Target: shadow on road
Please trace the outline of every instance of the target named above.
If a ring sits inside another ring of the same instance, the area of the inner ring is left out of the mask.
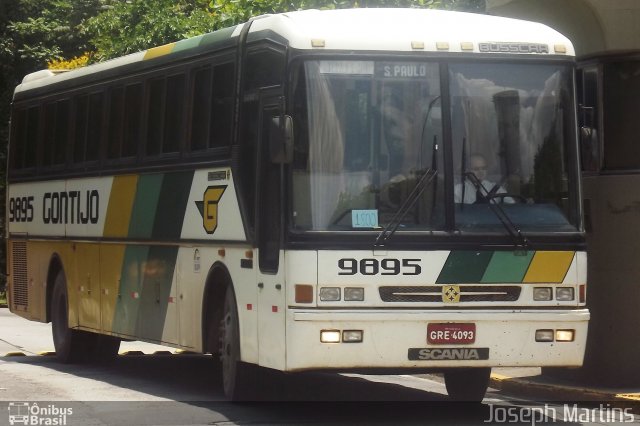
[[[262,370],[259,396],[260,402],[230,403],[224,400],[219,373],[212,357],[203,355],[142,355],[138,356],[120,356],[110,364],[83,364],[69,365],[58,363],[54,357],[31,357],[3,358],[5,362],[35,365],[77,377],[86,378],[160,398],[168,401],[134,402],[129,401],[100,403],[101,411],[112,405],[112,414],[121,409],[125,425],[128,404],[136,410],[151,410],[157,415],[165,411],[168,415],[186,405],[210,411],[212,420],[208,424],[223,422],[270,424],[400,424],[481,424],[488,415],[488,407],[483,405],[450,403],[444,395],[394,384],[374,382],[358,377],[347,377],[332,373],[307,373],[287,374]],[[88,393],[84,405],[88,408],[97,403]]]

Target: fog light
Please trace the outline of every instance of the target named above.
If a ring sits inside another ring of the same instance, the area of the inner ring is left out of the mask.
[[[535,287],[533,290],[533,297],[534,301],[548,301],[552,300],[552,288],[548,287]]]
[[[341,291],[339,287],[322,287],[320,290],[320,300],[323,301],[340,301]]]
[[[341,334],[339,330],[321,330],[320,339],[321,343],[339,343],[340,341],[340,336]]]
[[[556,330],[556,341],[561,342],[570,342],[574,341],[575,330]]]
[[[557,288],[556,289],[556,300],[561,301],[573,301],[575,298],[574,292],[574,288],[570,287],[559,287]]]
[[[363,338],[363,331],[361,330],[344,330],[342,334],[342,339],[343,343],[358,343],[362,342]]]
[[[554,340],[554,330],[548,329],[539,329],[541,330],[536,330],[535,337],[536,342],[553,342]]]
[[[364,288],[360,288],[348,287],[344,289],[344,300],[347,301],[364,301]]]

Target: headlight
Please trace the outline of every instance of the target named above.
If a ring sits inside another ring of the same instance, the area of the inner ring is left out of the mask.
[[[344,301],[364,301],[364,288],[358,287],[357,288],[351,287],[346,287],[344,290]]]
[[[319,294],[321,302],[322,301],[339,301],[341,296],[341,291],[339,287],[322,287]]]
[[[552,288],[550,287],[535,287],[533,290],[533,297],[534,301],[548,301],[552,300]]]
[[[560,287],[556,288],[556,300],[561,301],[573,301],[575,298],[574,288],[570,287]]]

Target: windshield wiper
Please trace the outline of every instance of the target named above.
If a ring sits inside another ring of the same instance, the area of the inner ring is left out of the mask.
[[[476,189],[481,192],[484,191],[483,197],[486,197],[489,207],[499,220],[514,240],[516,247],[526,251],[529,243],[526,237],[517,226],[513,223],[500,204],[493,202],[490,196],[490,191],[486,189],[476,175],[472,172],[465,172],[463,178],[469,179]]]
[[[375,240],[374,247],[383,247],[385,242],[395,233],[404,217],[407,213],[410,210],[429,184],[437,174],[437,169],[429,168],[425,172],[416,183],[415,187],[405,200],[391,220],[379,234]]]

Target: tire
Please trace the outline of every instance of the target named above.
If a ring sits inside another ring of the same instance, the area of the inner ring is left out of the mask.
[[[241,362],[241,352],[237,304],[233,290],[230,286],[226,290],[224,302],[223,315],[220,325],[219,336],[220,342],[219,349],[219,353],[222,376],[222,383],[225,396],[232,401],[244,401],[254,399],[255,382],[250,371],[252,366]]]
[[[72,363],[82,361],[86,358],[86,351],[87,335],[78,331],[70,329],[68,323],[68,299],[65,273],[61,269],[58,273],[54,282],[51,305],[52,332],[55,350],[57,359],[64,363]]]
[[[444,373],[444,378],[447,391],[450,398],[456,401],[477,402],[481,402],[485,396],[489,383],[491,368],[463,368],[457,369],[449,370]]]

